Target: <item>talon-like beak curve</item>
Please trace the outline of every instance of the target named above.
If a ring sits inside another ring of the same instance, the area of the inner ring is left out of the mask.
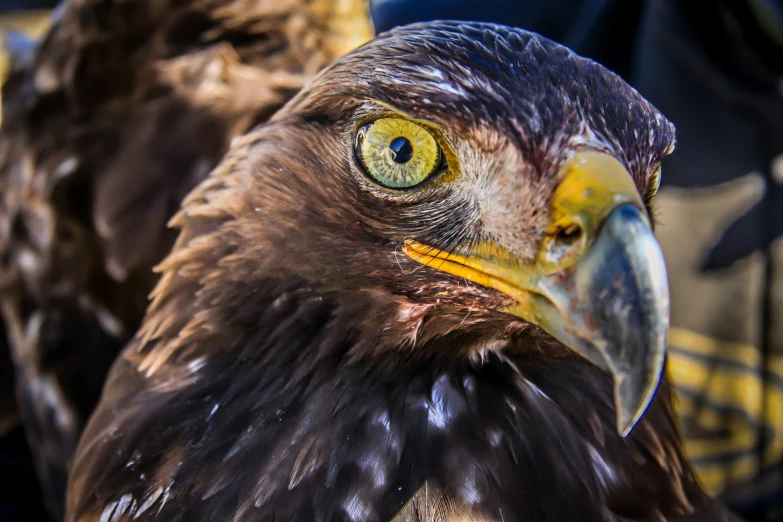
[[[550,226],[542,242],[535,262],[522,263],[506,255],[487,255],[487,251],[506,251],[501,244],[465,256],[441,251],[412,240],[405,243],[404,252],[413,259],[434,268],[501,291],[514,299],[515,304],[506,311],[537,325],[596,365],[609,371],[613,377],[618,433],[627,436],[646,410],[654,395],[662,373],[669,320],[669,297],[664,259],[631,176],[619,162],[607,154],[591,151],[577,152],[563,170],[562,180],[554,192],[550,210]]]

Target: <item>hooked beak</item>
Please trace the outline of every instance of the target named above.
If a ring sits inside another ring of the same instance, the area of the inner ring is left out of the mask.
[[[406,241],[404,252],[414,260],[440,270],[501,291],[514,299],[514,304],[506,311],[539,326],[564,344],[613,376],[618,433],[626,437],[646,410],[654,395],[662,373],[669,320],[669,295],[663,255],[654,236],[641,199],[630,175],[618,161],[605,153],[581,151],[563,169],[562,180],[555,191],[550,207],[550,225],[534,262],[522,263],[505,254],[501,244],[466,256],[444,252],[414,241]]]

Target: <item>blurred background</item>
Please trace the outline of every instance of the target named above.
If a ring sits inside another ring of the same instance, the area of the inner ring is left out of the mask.
[[[659,108],[677,127],[678,147],[664,165],[662,187],[655,205],[656,230],[668,261],[672,306],[668,371],[676,386],[676,406],[687,450],[703,486],[749,521],[783,521],[783,228],[783,0],[716,0],[708,2],[677,0],[375,0],[371,9],[377,32],[416,21],[454,19],[498,22],[538,32],[614,70]],[[46,520],[21,427],[0,425],[0,474],[15,478],[0,490],[0,520]],[[53,1],[1,0],[0,19],[7,46],[30,45],[15,32],[36,36],[45,30]],[[0,71],[7,67],[3,56]]]

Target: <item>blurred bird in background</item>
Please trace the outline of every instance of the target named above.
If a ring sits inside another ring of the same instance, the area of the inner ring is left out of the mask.
[[[14,367],[10,357],[4,327],[0,327],[0,407],[0,467],[2,475],[14,477],[13,485],[2,489],[0,493],[0,520],[45,520],[46,514],[40,500],[40,491],[24,432],[19,420],[15,389]],[[0,82],[7,77],[9,64],[8,56],[3,50],[15,41],[24,45],[29,44],[31,38],[39,36],[49,25],[49,11],[45,9],[14,10],[0,14],[0,31],[6,44],[0,52]],[[2,5],[5,9],[21,7]],[[25,36],[21,39],[17,38],[20,34]]]
[[[371,26],[361,3],[281,2],[104,3],[75,1],[58,11],[55,28],[37,51],[20,38],[12,46],[15,65],[4,90],[3,125],[0,147],[4,186],[0,228],[4,263],[0,277],[6,333],[12,358],[3,362],[4,377],[14,373],[21,414],[51,511],[61,515],[65,479],[77,439],[97,400],[108,367],[140,323],[155,278],[150,270],[171,247],[174,236],[163,227],[187,192],[208,174],[227,150],[231,140],[268,119],[319,70],[372,35]],[[430,18],[489,19],[538,31],[614,68],[646,94],[678,125],[683,159],[669,162],[656,215],[665,225],[657,231],[669,260],[674,328],[670,336],[670,371],[678,388],[678,406],[688,448],[704,486],[724,497],[751,520],[777,520],[779,487],[780,393],[773,338],[774,295],[763,279],[775,277],[772,263],[744,261],[748,253],[774,244],[775,205],[738,230],[730,247],[710,249],[730,222],[775,193],[762,174],[753,174],[745,181],[710,193],[692,190],[739,176],[720,155],[739,157],[747,149],[732,133],[746,125],[705,123],[704,112],[717,116],[740,101],[747,119],[747,96],[719,88],[710,111],[684,101],[698,91],[681,72],[660,73],[680,63],[708,64],[729,62],[730,80],[739,75],[724,48],[726,32],[750,48],[736,59],[750,61],[753,93],[773,107],[780,94],[764,94],[763,88],[777,76],[747,57],[774,51],[774,32],[765,32],[762,44],[746,35],[765,18],[741,2],[717,2],[706,31],[697,27],[705,14],[665,2],[553,2],[547,6],[484,2],[479,10],[468,2],[412,4],[390,0],[374,4],[373,15],[378,29]],[[772,140],[768,152],[752,151],[748,165],[773,179],[770,163],[762,164],[775,148]],[[775,121],[776,113],[765,105],[754,114]],[[13,401],[7,401],[8,433],[13,423]],[[717,85],[697,74],[708,93]],[[745,241],[754,234],[769,241]],[[117,515],[131,513],[129,503]],[[705,104],[713,97],[694,97]]]
[[[64,3],[54,15],[53,28],[37,46],[13,32],[11,69],[3,91],[3,121],[0,137],[1,199],[0,203],[1,301],[5,330],[15,373],[18,406],[50,510],[62,517],[66,474],[76,442],[98,399],[107,370],[119,350],[138,329],[154,280],[153,267],[171,247],[175,235],[165,226],[186,193],[204,178],[226,151],[231,140],[267,119],[318,71],[371,36],[372,30],[364,2],[299,1],[245,2],[177,2],[153,1],[120,3],[97,1]],[[5,393],[11,389],[11,362],[6,358],[3,364]],[[10,428],[15,411],[6,400],[5,422]]]

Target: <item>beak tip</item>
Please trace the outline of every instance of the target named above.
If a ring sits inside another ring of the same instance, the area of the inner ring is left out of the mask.
[[[647,383],[635,393],[632,387],[624,385],[623,380],[615,381],[615,402],[617,414],[617,431],[624,438],[628,436],[644,415],[653,401],[660,383],[663,371],[663,356],[659,361],[654,362],[652,366],[653,370],[648,376]]]
[[[623,438],[627,438],[630,434],[632,430],[635,425],[635,423],[624,424],[619,421],[618,422],[618,432]]]
[[[618,410],[617,427],[618,433],[624,438],[628,437],[633,429],[641,418],[646,408],[644,408],[637,414],[629,414],[621,409]]]

